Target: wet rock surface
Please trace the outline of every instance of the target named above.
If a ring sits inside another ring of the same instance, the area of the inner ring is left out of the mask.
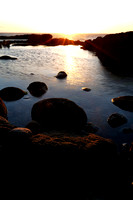
[[[127,118],[121,114],[117,113],[113,113],[113,114],[109,116],[108,120],[107,120],[109,124],[112,128],[115,128],[120,126],[126,123],[127,123]]]
[[[29,84],[28,88],[27,88],[32,95],[36,97],[40,97],[41,96],[45,93],[47,92],[48,88],[46,84],[42,82],[36,81],[38,82],[33,82]]]
[[[1,98],[0,99],[0,116],[1,116],[7,119],[7,108],[5,104]]]
[[[66,72],[62,71],[60,71],[56,76],[56,78],[61,79],[63,79],[67,77],[67,76]]]
[[[21,99],[23,96],[27,94],[28,93],[18,88],[14,87],[5,87],[7,88],[2,88],[4,89],[0,90],[0,97],[5,101],[13,101]]]
[[[114,98],[111,100],[113,104],[124,110],[128,111],[133,112],[133,96],[122,96]]]
[[[41,126],[51,129],[55,129],[53,128],[60,129],[79,129],[83,127],[86,124],[87,120],[87,116],[83,109],[77,105],[73,102],[67,99],[61,98],[52,98],[48,99],[45,99],[34,104],[31,113],[32,119],[36,121],[41,124]]]
[[[5,55],[4,56],[0,56],[0,60],[16,60],[18,58],[14,57],[13,57]]]

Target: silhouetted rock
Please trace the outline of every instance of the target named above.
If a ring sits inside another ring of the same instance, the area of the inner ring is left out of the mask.
[[[99,128],[92,123],[90,122],[89,122],[85,125],[84,130],[88,133],[96,133],[97,132]]]
[[[31,34],[28,36],[28,40],[27,43],[31,45],[42,45],[47,44],[50,40],[51,42],[52,36],[51,34]]]
[[[28,93],[18,88],[14,87],[5,87],[7,88],[2,88],[4,89],[0,90],[0,96],[3,100],[8,101],[14,101],[20,99],[25,95]]]
[[[87,92],[91,91],[91,89],[86,87],[82,87],[82,90]]]
[[[32,119],[38,122],[45,128],[54,129],[54,128],[61,129],[77,129],[81,128],[85,125],[87,121],[87,117],[86,114],[82,108],[77,105],[73,102],[67,99],[61,98],[53,98],[49,99],[45,99],[41,101],[40,101],[33,105],[32,111],[31,113]]]
[[[15,126],[10,124],[8,120],[1,116],[0,117],[0,144],[6,144],[7,142],[8,137],[9,135],[9,131],[11,131],[14,127],[15,129]]]
[[[63,79],[67,77],[67,76],[66,72],[62,71],[60,71],[56,76],[56,78],[61,79]]]
[[[112,128],[115,128],[124,124],[127,123],[127,118],[121,114],[117,113],[113,113],[113,114],[109,116],[108,120],[107,120],[109,124]]]
[[[37,134],[42,132],[41,127],[39,123],[33,120],[29,122],[26,126],[26,128],[30,129],[31,130],[33,134]]]
[[[22,150],[24,145],[29,145],[30,143],[30,138],[32,135],[32,134],[31,130],[27,128],[22,128],[18,127],[13,129],[9,132],[8,141],[10,146],[11,144],[12,148],[13,148],[17,146],[20,148],[21,146]]]
[[[0,116],[1,116],[7,119],[7,109],[5,104],[1,98],[0,99]]]
[[[122,96],[114,98],[111,100],[113,104],[124,110],[133,112],[133,96]]]
[[[110,34],[103,37],[99,37],[93,40],[89,40],[85,41],[84,46],[83,44],[83,49],[86,49],[95,52],[98,57],[104,66],[105,66],[111,71],[118,74],[129,75],[133,75],[133,66],[132,68],[133,62],[132,57],[133,37],[133,32],[125,32],[127,33]]]
[[[46,93],[46,92],[48,89],[47,85],[45,83],[41,82],[33,82],[27,87],[29,88],[27,88],[32,95],[36,97],[40,97],[41,96],[45,93]]]
[[[18,58],[14,57],[13,57],[5,55],[4,56],[0,56],[0,59],[3,60],[16,60]]]

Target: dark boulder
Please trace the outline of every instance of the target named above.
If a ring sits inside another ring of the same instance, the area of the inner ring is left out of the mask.
[[[33,82],[30,84],[29,84],[28,88],[27,88],[32,95],[36,97],[40,97],[41,96],[45,93],[46,93],[46,92],[48,89],[47,85],[45,83],[41,82],[37,81],[39,82]]]
[[[118,113],[113,113],[113,114],[109,116],[108,120],[107,120],[109,124],[112,128],[115,128],[124,124],[127,123],[127,118],[124,116]]]
[[[32,135],[31,129],[30,131],[28,128],[21,128],[19,127],[17,128],[12,129],[9,133],[9,138],[8,136],[9,140],[8,138],[9,145],[13,147],[13,148],[17,146],[20,147],[25,145],[29,145],[30,143],[30,138]]]
[[[113,104],[124,110],[133,112],[133,96],[122,96],[114,98],[111,100]]]
[[[86,49],[95,53],[95,54],[100,60],[103,65],[104,66],[109,70],[114,73],[120,75],[126,75],[130,76],[133,75],[133,66],[132,68],[133,62],[132,57],[133,37],[133,31],[129,31],[131,32],[120,33],[112,34],[105,35],[104,37],[97,37],[96,39],[92,40],[87,40],[84,42],[83,49]]]
[[[16,60],[18,58],[14,57],[13,57],[5,55],[4,56],[0,56],[0,59],[3,60]]]
[[[44,127],[51,129],[57,128],[58,129],[77,129],[82,127],[86,124],[87,120],[87,118],[86,114],[82,108],[77,105],[73,102],[67,99],[61,98],[52,98],[48,99],[45,99],[41,101],[40,101],[33,105],[32,111],[31,113],[32,119],[38,122]]]
[[[60,71],[56,76],[56,78],[61,79],[63,79],[67,77],[67,76],[66,72],[62,71]]]
[[[7,88],[2,88],[4,89],[0,90],[0,96],[3,100],[8,101],[14,101],[20,99],[25,95],[28,93],[18,88],[14,87],[5,87]]]
[[[10,122],[1,116],[0,117],[0,144],[6,143],[9,135],[9,133],[14,127],[15,129],[15,126],[11,124],[10,123]]]
[[[5,104],[1,98],[0,99],[0,116],[1,116],[7,119],[7,109]]]
[[[33,134],[36,134],[41,133],[41,127],[39,123],[33,120],[29,122],[26,126],[26,128],[27,128],[31,130]]]

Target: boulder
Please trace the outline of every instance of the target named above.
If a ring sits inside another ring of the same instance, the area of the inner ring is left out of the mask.
[[[28,128],[23,128],[19,127],[17,128],[12,129],[9,133],[9,141],[10,145],[15,146],[21,146],[26,145],[30,143],[30,138],[32,135],[31,129],[30,131]]]
[[[98,160],[104,158],[102,159],[106,162],[107,161],[103,159],[106,157],[110,159],[111,157],[115,155],[116,151],[116,147],[114,143],[109,139],[106,139],[100,136],[94,134],[90,134],[87,136],[79,136],[75,137],[69,136],[60,135],[56,136],[51,136],[44,134],[39,134],[31,136],[32,144],[35,148],[37,151],[45,153],[51,153],[58,156],[59,154],[62,155],[62,153],[70,153],[70,155],[75,154],[77,154],[77,157],[81,155],[83,153],[85,156],[86,154],[86,159],[90,159],[91,158],[95,160],[96,158],[96,156]],[[84,161],[87,162],[87,161],[88,160]],[[91,165],[91,163],[88,164]]]
[[[0,59],[3,60],[16,60],[18,58],[14,57],[13,57],[5,55],[4,56],[0,56]]]
[[[18,88],[14,87],[5,87],[7,88],[2,88],[4,89],[0,90],[0,96],[3,100],[8,101],[14,101],[20,99],[25,95],[28,93]]]
[[[107,120],[109,124],[112,128],[115,128],[124,124],[127,123],[127,118],[121,114],[117,113],[113,113],[112,116],[111,114]]]
[[[11,124],[10,123],[9,121],[1,116],[0,117],[0,144],[6,143],[9,135],[9,133],[14,127],[15,129],[15,126]]]
[[[87,122],[87,118],[86,114],[83,109],[76,104],[70,100],[62,98],[52,98],[48,99],[45,99],[34,104],[31,113],[32,119],[36,121],[41,124],[41,126],[51,129],[57,128],[58,129],[78,129],[83,127]]]
[[[61,79],[63,79],[67,77],[67,76],[66,72],[62,71],[60,71],[56,76],[56,78]]]
[[[45,93],[46,93],[46,92],[48,89],[47,85],[45,83],[41,82],[31,82],[33,83],[29,84],[28,88],[27,88],[32,95],[36,97],[40,97],[41,96]]]
[[[111,100],[113,104],[124,110],[133,112],[133,96],[122,96],[114,98]]]
[[[7,119],[7,109],[5,104],[1,98],[0,99],[0,116],[1,116]]]
[[[27,128],[31,130],[33,134],[36,134],[41,133],[41,127],[39,123],[33,120],[29,122],[26,126],[26,128]]]

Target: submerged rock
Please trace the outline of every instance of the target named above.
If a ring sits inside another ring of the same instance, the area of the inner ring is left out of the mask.
[[[18,58],[14,57],[13,57],[5,55],[4,56],[0,56],[0,59],[3,60],[16,60]]]
[[[2,88],[4,89],[0,90],[0,96],[3,100],[8,101],[14,101],[20,99],[25,95],[28,93],[18,88],[14,87],[5,87],[7,88]]]
[[[45,99],[41,101],[40,101],[33,105],[32,111],[31,113],[32,119],[38,122],[44,127],[46,127],[50,129],[56,128],[59,129],[77,129],[82,127],[86,124],[87,120],[87,116],[83,109],[77,105],[73,102],[67,99],[61,98],[52,98],[48,99]]]
[[[0,99],[0,116],[1,116],[7,119],[7,109],[5,104],[1,98]]]
[[[124,124],[127,123],[127,118],[124,116],[118,113],[113,113],[115,114],[110,115],[107,121],[108,121],[109,125],[113,128],[115,128]]]
[[[82,87],[82,90],[87,92],[91,91],[91,89],[86,87]]]
[[[30,84],[29,84],[28,88],[27,88],[32,95],[36,97],[40,97],[41,96],[45,93],[46,93],[46,92],[48,89],[47,85],[45,83],[41,82],[37,81],[39,82],[33,82]]]
[[[60,71],[56,76],[56,78],[61,79],[63,79],[67,77],[67,76],[66,72],[62,71]]]
[[[124,110],[133,112],[133,96],[119,96],[121,97],[114,98],[111,100],[113,104]]]

